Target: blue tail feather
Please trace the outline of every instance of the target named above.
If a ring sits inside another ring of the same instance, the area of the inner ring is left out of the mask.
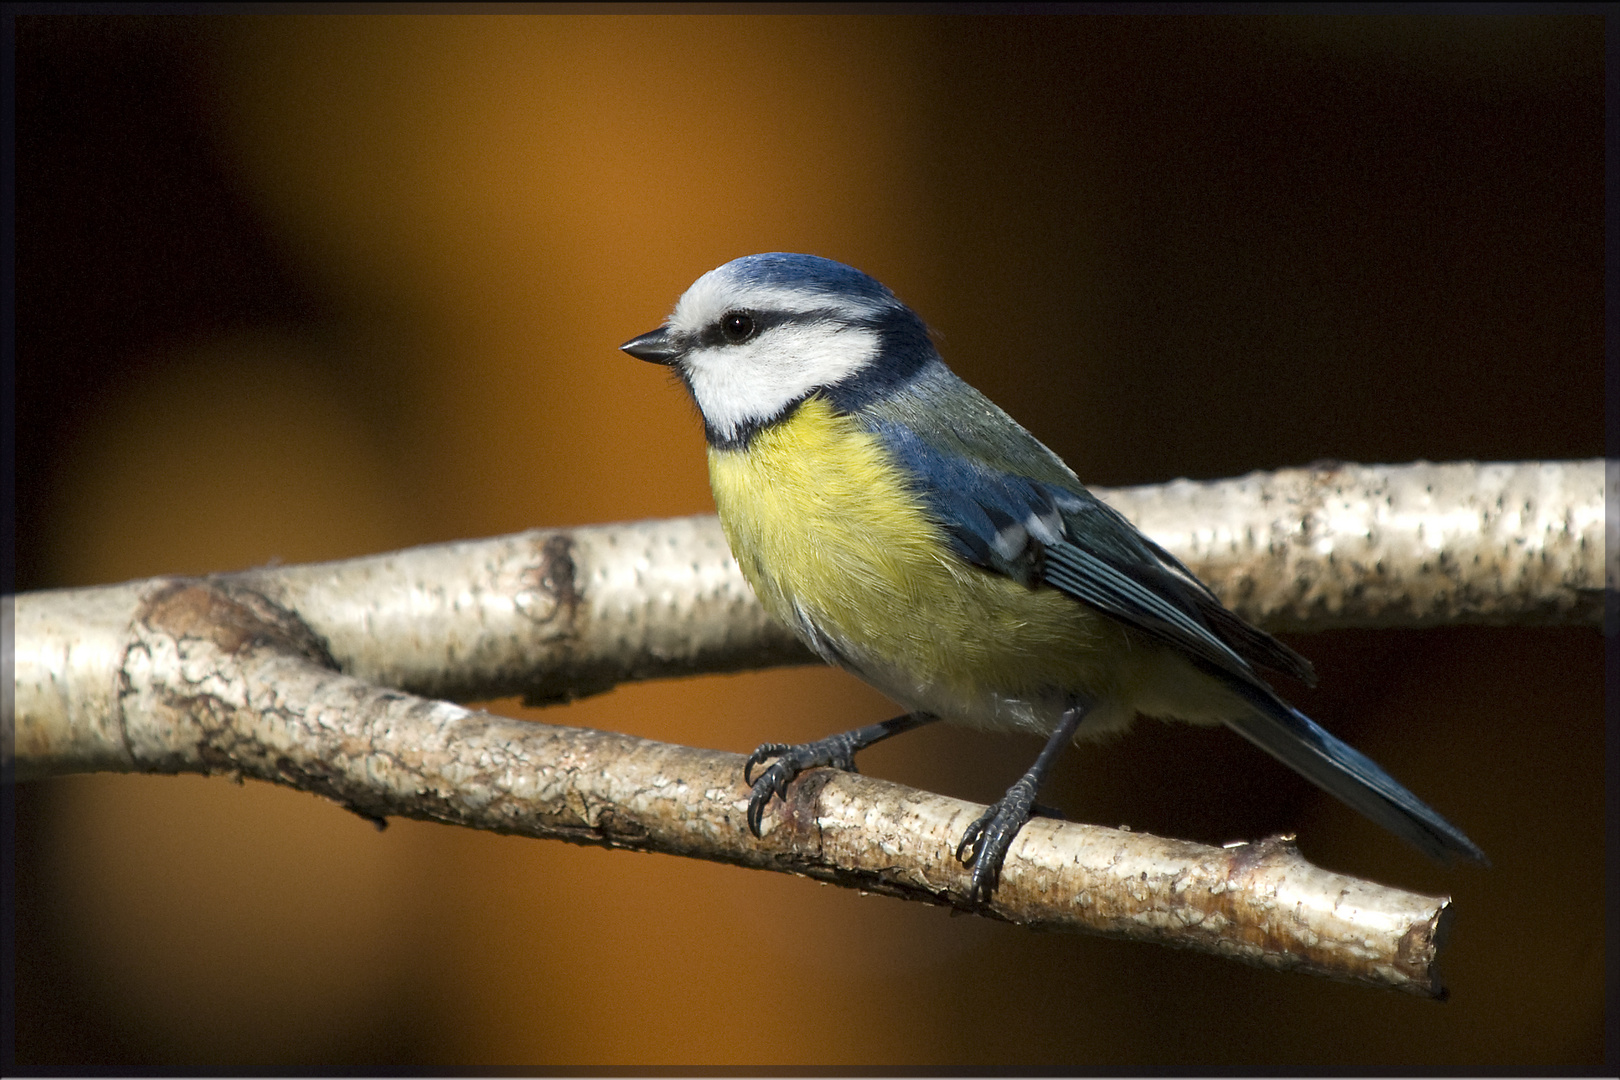
[[[1440,862],[1459,857],[1482,866],[1489,862],[1478,846],[1364,754],[1335,737],[1309,718],[1272,695],[1245,694],[1257,708],[1250,714],[1226,721],[1236,732],[1340,800]]]

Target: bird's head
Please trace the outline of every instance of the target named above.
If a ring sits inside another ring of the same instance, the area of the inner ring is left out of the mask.
[[[901,385],[935,354],[922,321],[878,281],[844,264],[811,255],[772,253],[738,258],[703,275],[685,292],[662,327],[626,342],[621,348],[638,359],[671,366],[688,387],[703,416],[711,444],[738,444],[818,391],[837,391],[844,401]]]

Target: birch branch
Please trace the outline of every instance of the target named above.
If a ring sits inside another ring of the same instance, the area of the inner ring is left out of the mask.
[[[764,612],[739,572],[713,516],[566,530],[537,530],[498,538],[423,547],[340,562],[261,569],[214,579],[238,582],[299,615],[347,674],[426,696],[466,701],[523,695],[531,704],[573,699],[641,679],[820,662]],[[1417,627],[1459,623],[1601,625],[1604,576],[1604,464],[1601,459],[1578,462],[1377,466],[1257,473],[1231,480],[1103,490],[1097,492],[1190,566],[1239,614],[1268,630]],[[55,603],[62,593],[44,593],[28,603]]]
[[[15,596],[3,609],[15,676],[3,715],[8,770],[21,779],[93,770],[246,774],[323,794],[374,820],[399,815],[578,842],[661,851],[791,872],[890,895],[960,905],[965,875],[949,853],[980,807],[863,777],[812,770],[772,810],[763,842],[746,834],[740,757],[597,732],[510,721],[419,697],[569,699],[631,679],[812,662],[809,654],[763,614],[736,569],[712,517],[664,522],[546,531],[325,564]],[[1600,623],[1603,611],[1605,465],[1595,462],[1344,467],[1100,493],[1187,562],[1241,614],[1271,628],[1434,625],[1445,622]],[[1304,863],[1283,840],[1225,850],[1038,818],[1016,840],[988,914],[1026,924],[1128,936],[1433,996],[1442,992],[1433,968],[1450,903],[1329,874]]]
[[[584,844],[668,853],[790,873],[902,898],[964,907],[970,874],[950,856],[956,839],[983,807],[858,775],[816,769],[790,787],[787,803],[772,806],[761,841],[748,836],[741,755],[657,743],[621,734],[521,722],[392,691],[332,670],[320,645],[291,614],[238,585],[161,579],[124,588],[116,594],[135,609],[119,609],[110,590],[70,613],[84,648],[60,635],[52,643],[77,679],[96,677],[102,693],[76,703],[79,719],[106,739],[100,755],[78,767],[249,776],[319,793],[378,823],[396,815]],[[1449,915],[1449,900],[1412,894],[1320,870],[1305,862],[1285,839],[1222,849],[1093,826],[1037,819],[1025,826],[1010,852],[994,900],[977,913],[1045,929],[1087,931],[1197,949],[1263,966],[1306,972],[1429,996],[1444,995],[1434,964]],[[17,632],[38,642],[52,631],[21,604]],[[19,730],[19,762],[52,755]]]

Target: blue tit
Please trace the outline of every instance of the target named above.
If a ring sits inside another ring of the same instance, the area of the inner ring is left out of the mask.
[[[752,787],[747,823],[757,837],[768,805],[801,771],[821,765],[853,771],[856,751],[937,719],[1047,737],[1035,764],[965,832],[955,856],[972,869],[969,902],[988,900],[1012,840],[1034,811],[1040,785],[1067,743],[1123,731],[1136,714],[1226,726],[1430,856],[1485,862],[1477,845],[1365,756],[1286,703],[1256,671],[1262,667],[1314,683],[1310,662],[1228,610],[1184,565],[1084,487],[1059,457],[944,365],[921,319],[875,279],[837,261],[773,252],[736,259],[702,276],[683,294],[664,325],[621,346],[635,358],[672,367],[703,415],[713,499],[733,554],[763,605],[826,661],[856,674],[910,711],[892,720],[800,745],[766,743],[751,755],[742,778]],[[756,781],[751,770],[774,758]]]

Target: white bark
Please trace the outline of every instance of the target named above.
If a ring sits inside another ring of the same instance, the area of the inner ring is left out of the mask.
[[[515,721],[383,688],[334,671],[302,628],[256,594],[204,581],[171,581],[123,589],[134,609],[80,607],[73,615],[98,643],[127,633],[127,650],[55,648],[86,688],[82,739],[54,755],[55,771],[101,769],[246,775],[322,794],[375,821],[398,815],[545,838],[690,856],[807,876],[841,885],[931,903],[963,905],[969,874],[950,854],[981,806],[857,775],[815,769],[789,788],[787,802],[772,804],[762,840],[748,835],[741,755],[664,744],[620,734]],[[1088,931],[1192,948],[1253,963],[1434,996],[1444,994],[1434,966],[1450,903],[1322,871],[1303,861],[1286,839],[1222,849],[1099,827],[1037,818],[1024,827],[1009,854],[994,900],[978,913],[1049,929]],[[36,725],[19,727],[18,764],[51,756]],[[19,624],[19,634],[40,635],[44,626]]]
[[[1148,534],[1178,555],[1240,615],[1273,632],[1355,627],[1384,628],[1473,623],[1525,625],[1601,625],[1605,567],[1613,574],[1614,552],[1605,553],[1605,461],[1414,464],[1285,470],[1211,483],[1185,481],[1099,493]]]
[[[579,842],[657,850],[804,874],[850,886],[941,903],[960,903],[965,874],[949,853],[979,807],[858,776],[812,770],[771,810],[763,842],[745,831],[741,757],[474,713],[431,697],[561,699],[596,692],[628,679],[809,662],[812,657],[760,611],[711,517],[530,533],[318,565],[20,595],[5,603],[5,640],[15,676],[4,709],[6,764],[19,779],[97,770],[247,774],[324,794],[369,817],[408,816]],[[1237,612],[1272,629],[1525,622],[1598,625],[1614,557],[1604,558],[1605,463],[1596,462],[1339,467],[1100,493],[1203,576]],[[1432,967],[1449,904],[1310,868],[1283,842],[1224,850],[1038,818],[1015,841],[989,914],[1034,925],[1146,938],[1247,960],[1432,995],[1442,992]]]
[[[257,570],[229,577],[299,615],[345,672],[428,696],[467,700],[522,694],[535,703],[581,697],[627,680],[816,662],[786,631],[764,614],[732,560],[715,518],[702,517],[564,530],[540,530],[487,540],[430,546],[340,562]],[[1601,625],[1604,575],[1604,464],[1592,462],[1378,466],[1259,473],[1233,480],[1104,490],[1100,494],[1183,560],[1244,618],[1276,631],[1345,627],[1406,627],[1461,623]],[[22,601],[59,610],[110,602],[56,591]]]

